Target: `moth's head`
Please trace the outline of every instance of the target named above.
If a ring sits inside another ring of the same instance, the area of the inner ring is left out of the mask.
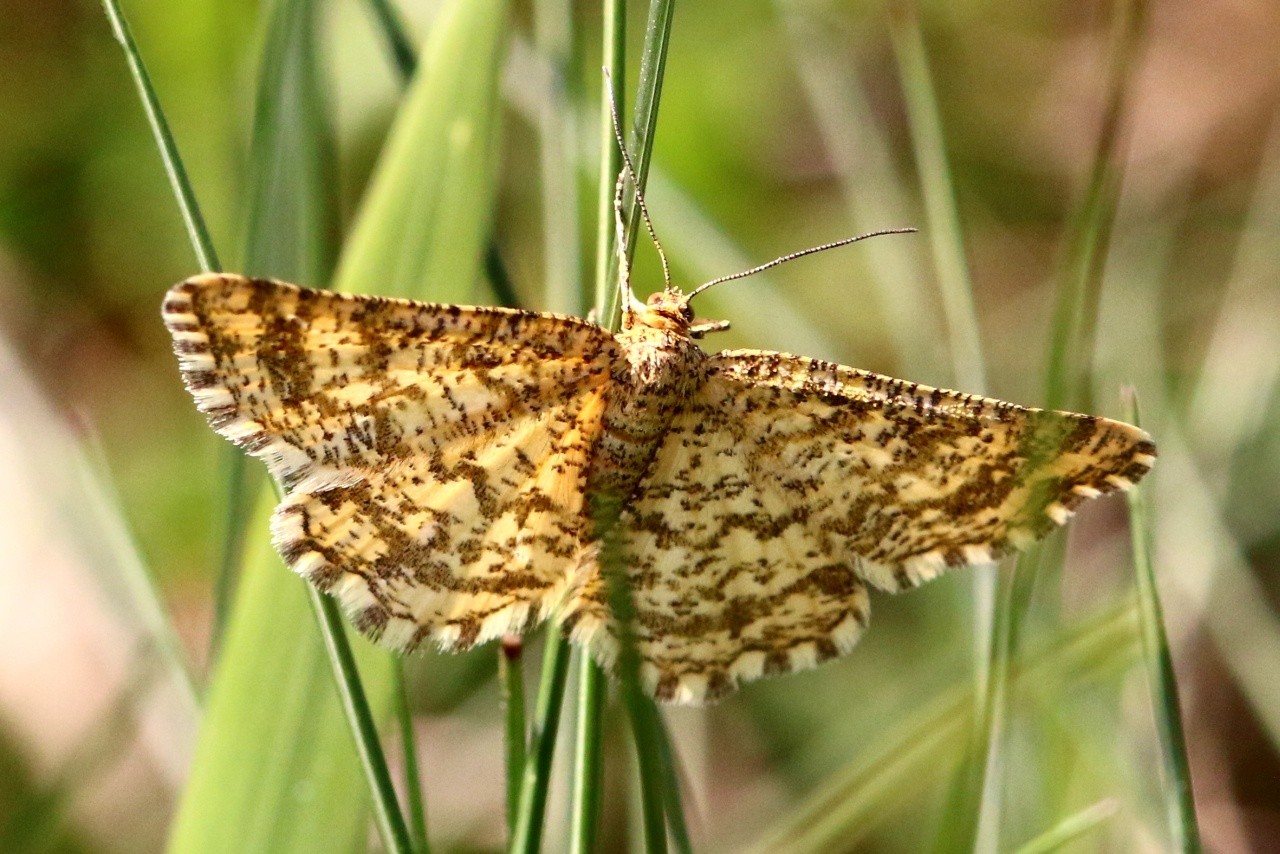
[[[673,285],[652,294],[643,304],[634,299],[629,300],[628,310],[624,314],[623,327],[641,326],[699,338],[709,332],[723,330],[729,327],[728,321],[712,321],[695,323],[695,314],[690,302],[692,294],[686,295]]]

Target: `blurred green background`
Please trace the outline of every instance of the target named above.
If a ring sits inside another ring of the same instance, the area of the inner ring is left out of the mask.
[[[164,289],[198,270],[127,69],[98,3],[83,0],[9,4],[0,33],[0,509],[0,850],[133,851],[160,848],[180,793],[197,718],[194,694],[170,671],[138,663],[139,638],[165,634],[167,618],[203,682],[223,503],[223,443],[207,430],[181,386],[158,311]],[[1156,564],[1182,696],[1201,830],[1212,851],[1270,850],[1280,845],[1280,583],[1280,287],[1280,7],[1267,0],[1151,3],[1123,114],[1123,183],[1108,240],[1093,364],[1092,411],[1120,418],[1120,387],[1133,384],[1163,457],[1146,487],[1155,530]],[[648,200],[679,284],[689,284],[867,229],[926,224],[912,135],[885,4],[805,0],[677,4]],[[1103,115],[1111,21],[1107,3],[925,3],[920,12],[978,318],[987,394],[1033,406],[1042,403],[1055,283],[1065,262],[1065,235],[1082,199]],[[688,777],[687,806],[700,848],[729,851],[763,841],[844,771],[910,746],[893,740],[968,674],[974,594],[969,573],[958,573],[903,597],[874,599],[875,626],[854,654],[814,672],[758,684],[711,710],[676,710],[668,716]],[[796,263],[708,294],[699,312],[734,323],[712,346],[785,349],[950,388],[973,374],[953,367],[928,234],[877,240]],[[1020,707],[1043,723],[1010,730],[1011,757],[1035,757],[1010,776],[1008,851],[1037,833],[1030,803],[1115,810],[1077,850],[1165,850],[1150,704],[1130,636],[1118,653]],[[244,0],[135,1],[125,6],[226,268],[235,270],[245,241],[245,178],[263,8]],[[432,829],[441,849],[501,845],[502,747],[492,649],[452,659],[422,655],[410,667]],[[565,309],[577,277],[544,248],[564,219],[544,215],[540,73],[531,0],[514,5],[494,240],[526,307]],[[397,77],[365,3],[329,3],[324,56],[339,152],[344,223],[349,222],[399,99]],[[1037,587],[1028,647],[1122,602],[1133,586],[1121,500],[1090,505],[1071,527],[1066,572]],[[868,850],[916,850],[945,799],[954,748],[902,778],[856,844]],[[594,117],[600,35],[594,8],[574,8],[576,63],[567,90]],[[620,722],[611,735],[606,840],[627,839],[626,747]],[[593,166],[579,181],[583,258],[592,258]],[[430,31],[434,3],[399,4],[416,41]],[[661,284],[652,253],[642,244],[633,280],[641,294]],[[585,119],[562,136],[589,164],[597,137]],[[1038,744],[1046,715],[1071,749],[1048,757]],[[164,610],[146,606],[145,577],[159,585]],[[629,29],[638,40],[644,9],[634,7]],[[494,300],[477,282],[474,302]]]

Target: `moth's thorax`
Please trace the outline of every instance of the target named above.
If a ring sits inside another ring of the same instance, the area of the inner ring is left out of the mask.
[[[655,304],[660,297],[671,295],[665,292],[652,298],[643,311],[627,312],[623,329],[616,336],[626,356],[613,367],[611,387],[603,420],[603,431],[588,474],[589,491],[608,491],[625,497],[634,489],[647,470],[672,421],[702,382],[706,355],[691,338],[688,331],[691,315],[682,310],[684,301]]]

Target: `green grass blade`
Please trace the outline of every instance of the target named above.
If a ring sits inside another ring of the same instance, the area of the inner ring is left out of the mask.
[[[412,77],[416,68],[417,56],[411,40],[401,18],[395,9],[390,0],[368,0],[380,30],[383,34],[393,61],[399,73],[406,81]]]
[[[890,27],[910,125],[910,135],[927,216],[926,232],[930,241],[945,315],[952,366],[958,388],[980,393],[986,389],[986,379],[972,286],[961,231],[953,179],[948,162],[936,95],[914,0],[899,0],[891,6]]]
[[[405,795],[410,815],[410,833],[415,854],[429,854],[430,850],[428,840],[425,802],[421,786],[417,747],[413,718],[405,677],[404,662],[399,660],[394,670],[394,697],[396,717],[400,727],[400,737],[402,758],[405,766]]]
[[[1155,574],[1152,547],[1152,528],[1146,503],[1145,488],[1138,486],[1127,494],[1130,517],[1130,528],[1144,658],[1155,715],[1156,729],[1165,779],[1169,788],[1165,797],[1169,833],[1177,851],[1196,852],[1202,850],[1176,679]],[[1140,423],[1136,395],[1130,395],[1125,419],[1136,425]]]
[[[614,136],[608,104],[611,98],[618,108],[619,115],[623,115],[625,86],[625,0],[605,0],[602,11],[603,31],[602,60],[604,67],[609,69],[609,75],[601,77],[600,101],[597,119],[598,124],[599,166],[597,193],[597,228],[594,308],[602,323],[611,324],[617,312],[617,257],[614,245],[615,234],[613,204],[614,183],[622,167],[622,159]]]
[[[1047,372],[1045,406],[1051,408],[1077,407],[1090,410],[1090,365],[1093,355],[1093,340],[1104,268],[1118,200],[1125,156],[1125,130],[1132,79],[1138,68],[1138,54],[1143,40],[1147,15],[1146,0],[1115,0],[1112,9],[1112,29],[1105,105],[1085,196],[1068,231],[1064,264],[1054,314]]]
[[[646,184],[656,132],[658,112],[676,0],[650,0],[640,60],[640,66],[631,134],[628,140],[631,156],[637,172],[636,181],[638,189],[642,191]],[[634,256],[640,216],[638,206],[632,205],[628,212],[627,226],[628,260]]]
[[[221,267],[192,186],[178,151],[176,143],[118,0],[103,0],[104,10],[112,28],[113,34],[123,49],[177,201],[200,268],[204,272],[218,271]]]
[[[363,837],[367,814],[367,791],[338,698],[304,583],[286,571],[270,546],[265,520],[277,501],[271,490],[261,491],[249,533],[246,562],[218,666],[212,680],[191,774],[170,836],[171,852],[302,852],[349,849]],[[391,659],[361,641],[359,651],[366,692],[372,694],[390,681]]]
[[[1048,854],[1061,848],[1095,830],[1117,813],[1119,808],[1117,802],[1105,800],[1069,816],[1050,829],[1016,849],[1015,854]]]
[[[499,676],[504,716],[504,735],[508,831],[514,834],[520,803],[520,795],[527,756],[527,735],[525,717],[525,697],[523,675],[523,640],[516,635],[502,640],[499,646]]]
[[[261,472],[250,467],[243,453],[232,445],[221,449],[220,467],[225,481],[222,531],[219,556],[213,592],[213,616],[209,644],[209,662],[217,662],[232,607],[236,584],[245,558],[246,530],[252,519],[253,497],[261,482]]]
[[[594,301],[595,315],[608,324],[615,315],[613,304],[616,299],[616,261],[613,198],[614,182],[623,162],[614,137],[609,106],[611,100],[621,108],[624,89],[625,45],[625,13],[623,0],[605,0],[602,11],[603,64],[611,73],[601,76],[601,89],[597,115],[600,168],[597,181],[596,250]],[[570,812],[570,847],[573,854],[589,854],[594,851],[599,821],[603,770],[603,716],[607,687],[605,673],[584,648],[579,655],[578,699]]]
[[[918,13],[913,0],[904,0],[891,7],[890,27],[909,120],[914,154],[927,217],[927,228],[944,312],[953,374],[958,388],[979,393],[986,391],[986,374],[970,277],[961,230],[953,179],[947,156],[938,105]],[[1001,609],[998,576],[992,569],[980,568],[973,571],[974,607],[974,710],[967,748],[951,787],[936,847],[941,852],[975,847],[988,788],[988,770],[998,765],[1001,744],[1002,708],[1008,669],[1000,654],[1006,612]]]
[[[577,137],[576,114],[571,103],[572,51],[574,40],[572,9],[568,0],[537,0],[533,10],[534,47],[548,71],[547,85],[539,102],[538,128],[544,275],[544,309],[581,316],[588,306],[584,299],[580,243]]]
[[[479,275],[483,249],[491,217],[497,161],[500,108],[499,79],[506,26],[506,4],[500,0],[455,1],[442,6],[399,117],[393,127],[335,278],[341,290],[375,288],[382,293],[464,302],[470,298]]]
[[[384,847],[394,854],[409,854],[413,850],[407,826],[399,809],[394,788],[381,746],[379,736],[351,647],[346,636],[346,625],[335,601],[330,597],[308,586],[309,599],[318,622],[346,717],[355,731],[355,741],[361,764],[373,795],[374,816]]]
[[[610,613],[616,622],[618,635],[618,654],[615,666],[632,731],[638,766],[645,850],[652,853],[666,851],[666,821],[659,747],[655,743],[656,710],[640,685],[640,659],[634,636],[635,611],[628,580],[619,522],[621,502],[614,496],[591,496],[593,521],[600,545],[598,564],[605,581]]]
[[[556,626],[549,626],[546,635],[546,643],[533,730],[521,785],[518,815],[509,850],[523,854],[535,854],[540,850],[544,829],[545,808],[569,664],[569,645]]]
[[[599,821],[601,800],[603,748],[603,712],[607,686],[605,674],[585,650],[580,650],[577,659],[578,672],[577,695],[578,700],[576,724],[570,815],[570,851],[574,854],[591,854],[595,849]]]

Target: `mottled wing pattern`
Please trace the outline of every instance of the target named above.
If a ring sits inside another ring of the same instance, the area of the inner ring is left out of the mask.
[[[1083,499],[1127,487],[1148,471],[1155,448],[1143,431],[1105,419],[1037,410],[912,384],[824,362],[771,352],[731,351],[710,358],[703,386],[672,425],[653,466],[623,514],[642,674],[658,698],[695,703],[715,698],[760,675],[803,669],[848,650],[870,617],[864,580],[892,592],[914,586],[951,566],[986,562],[1028,544],[1064,522]],[[607,660],[616,654],[616,642],[604,618],[602,585],[596,579],[565,610],[575,636]]]
[[[586,540],[582,510],[584,473],[600,422],[610,365],[619,355],[615,341],[598,327],[572,318],[502,309],[423,304],[404,300],[336,295],[269,281],[217,275],[198,277],[171,288],[163,307],[186,384],[215,430],[263,460],[290,492],[272,517],[273,538],[290,566],[339,597],[361,629],[394,648],[409,648],[429,638],[447,648],[463,648],[544,617],[564,590],[567,565]]]

